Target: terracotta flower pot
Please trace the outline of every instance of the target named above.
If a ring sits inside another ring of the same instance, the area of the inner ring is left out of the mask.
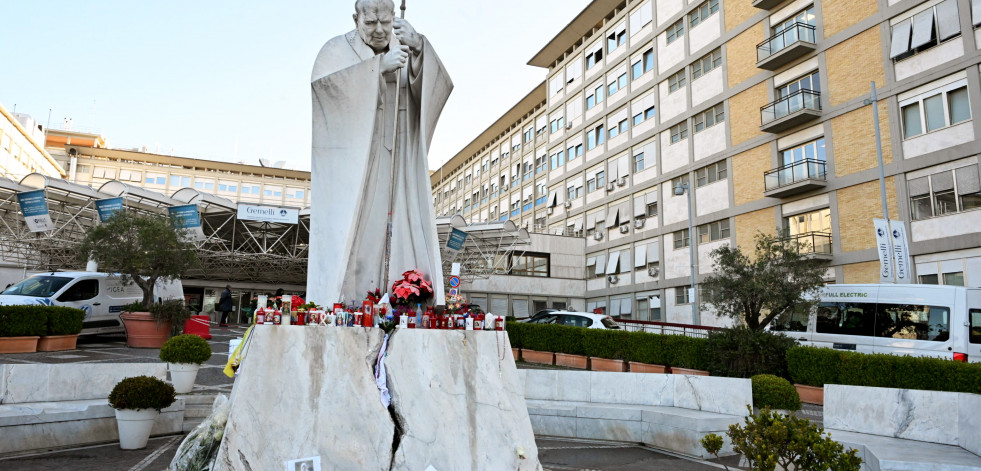
[[[581,355],[576,355],[560,353],[555,353],[555,365],[559,366],[563,366],[580,369],[587,369],[588,365],[588,357]]]
[[[521,349],[519,348],[512,348],[513,359],[518,362],[521,356]]]
[[[816,387],[799,384],[794,384],[800,398],[801,402],[819,405],[824,405],[824,391],[823,387]]]
[[[630,361],[629,364],[629,371],[637,373],[652,373],[669,374],[671,369],[663,365],[648,364],[639,362],[634,362]]]
[[[126,331],[127,346],[137,348],[160,348],[169,338],[171,331],[171,322],[166,322],[158,323],[149,312],[128,312],[120,315]]]
[[[708,371],[692,369],[677,367],[671,367],[671,373],[674,374],[691,375],[704,376],[708,376],[710,375]]]
[[[521,355],[525,362],[545,364],[551,365],[554,364],[554,353],[550,352],[543,352],[525,349],[522,349]]]
[[[36,336],[23,336],[19,337],[0,337],[0,353],[33,353],[37,351],[37,345],[40,337]]]
[[[621,372],[627,372],[627,363],[622,360],[618,360],[606,359],[594,357],[590,357],[591,370],[594,371]]]
[[[41,352],[73,350],[76,349],[78,334],[72,334],[68,335],[43,336],[38,340],[37,351]]]

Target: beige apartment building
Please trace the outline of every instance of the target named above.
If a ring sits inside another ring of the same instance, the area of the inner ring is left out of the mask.
[[[876,83],[889,218],[903,220],[909,233],[916,280],[920,282],[981,287],[981,189],[978,164],[981,103],[981,0],[594,0],[528,62],[547,71],[545,81],[431,176],[437,216],[460,214],[473,222],[512,220],[531,231],[580,239],[586,246],[581,273],[567,277],[585,279],[582,293],[563,293],[612,314],[636,319],[691,323],[690,243],[696,246],[695,282],[712,272],[710,251],[725,243],[751,248],[756,232],[778,232],[804,242],[810,254],[829,259],[828,283],[875,283],[880,279],[872,218],[883,218],[870,85]],[[541,253],[538,272],[519,267],[529,283],[509,283],[513,290],[478,293],[492,303],[537,295],[535,277],[549,277],[549,253]],[[674,195],[679,182],[692,188],[692,208],[687,194]],[[704,313],[703,324],[726,323]],[[696,233],[689,234],[689,208]]]
[[[40,173],[54,177],[65,177],[65,171],[52,157],[44,147],[44,129],[29,115],[11,113],[0,103],[0,178],[6,178],[12,180],[18,180],[31,173]]]

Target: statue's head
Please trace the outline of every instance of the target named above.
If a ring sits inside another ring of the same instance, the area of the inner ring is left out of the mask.
[[[359,35],[364,42],[377,52],[385,49],[389,45],[393,32],[393,25],[395,5],[393,0],[357,0],[355,5],[356,13],[353,15]]]

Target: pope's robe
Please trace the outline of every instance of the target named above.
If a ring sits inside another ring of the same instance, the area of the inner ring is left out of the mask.
[[[402,68],[398,82],[395,73],[381,74],[381,54],[376,54],[354,31],[329,40],[320,51],[312,73],[313,112],[310,243],[306,299],[322,304],[337,302],[360,303],[369,290],[379,289],[390,293],[390,283],[400,279],[406,270],[419,270],[433,285],[436,305],[445,303],[439,241],[436,232],[427,158],[428,150],[436,123],[453,85],[431,44],[424,37],[421,51],[409,54],[409,67]],[[395,184],[390,267],[386,281],[383,277],[390,187]],[[396,100],[399,104],[398,143],[393,143]],[[393,147],[397,148],[394,177],[392,173]],[[393,35],[391,49],[399,44]],[[397,101],[396,86],[402,87]]]

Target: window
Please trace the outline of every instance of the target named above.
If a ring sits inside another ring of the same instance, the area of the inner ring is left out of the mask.
[[[957,124],[971,119],[970,105],[966,86],[963,80],[904,101],[900,102],[904,138],[907,139]]]
[[[653,47],[644,52],[642,56],[637,61],[632,64],[632,79],[635,80],[647,72],[653,69],[654,65],[654,54]]]
[[[550,163],[550,170],[554,170],[564,165],[565,161],[565,155],[564,151],[560,150],[553,154],[549,157]]]
[[[934,47],[961,34],[958,8],[956,0],[946,0],[938,4],[916,14],[912,17],[893,25],[891,35],[890,57],[897,62]],[[978,24],[977,17],[973,23]],[[974,15],[979,15],[975,10]]]
[[[658,213],[658,203],[655,201],[651,202],[647,202],[645,210],[645,217],[656,217]]]
[[[680,184],[685,185],[689,185],[689,174],[685,174],[671,180],[671,186],[670,191],[672,196],[682,196],[680,195],[675,195],[674,190]]]
[[[695,134],[708,128],[724,121],[725,114],[724,105],[721,103],[701,113],[697,114],[694,119]]]
[[[826,161],[825,150],[825,142],[824,137],[795,147],[780,151],[782,165],[791,165],[798,162],[802,162],[806,160],[823,162]]]
[[[889,338],[934,341],[945,341],[949,339],[950,327],[950,320],[949,309],[945,307],[920,305],[896,304],[877,304],[876,309],[877,313],[875,319],[875,336]]]
[[[696,229],[699,244],[730,238],[730,227],[728,219],[718,221],[698,226]]]
[[[689,14],[689,24],[691,28],[699,24],[711,15],[717,13],[719,10],[719,4],[718,0],[708,0],[700,5]]]
[[[596,181],[597,189],[602,188],[604,187],[606,183],[605,176],[605,171],[601,171],[596,173]]]
[[[669,94],[679,90],[680,89],[685,87],[686,83],[686,71],[682,69],[668,78],[668,82]]]
[[[608,96],[612,96],[620,90],[626,88],[627,82],[627,74],[623,73],[614,80],[610,81],[608,85]]]
[[[696,170],[696,186],[701,187],[727,178],[727,168],[726,161],[724,160]]]
[[[807,90],[819,93],[821,89],[820,87],[819,72],[815,71],[794,81],[777,88],[776,92],[777,98],[785,98],[801,90]],[[791,110],[790,112],[797,111],[795,110]]]
[[[615,125],[611,125],[609,131],[609,138],[612,139],[617,136],[626,132],[629,128],[628,120],[625,118]]]
[[[680,249],[684,248],[689,247],[690,243],[690,234],[688,229],[683,229],[674,233],[673,234],[674,249]]]
[[[147,173],[145,179],[145,184],[163,185],[167,184],[166,183],[166,177],[163,175]]]
[[[509,270],[511,275],[545,277],[549,277],[549,254],[531,254],[527,252],[521,255],[511,255],[509,262]]]
[[[684,285],[675,288],[675,304],[677,305],[690,304],[691,302],[689,294],[691,289],[691,285]]]
[[[627,24],[623,23],[610,33],[607,37],[607,52],[612,52],[620,46],[626,43],[626,25]]]
[[[593,192],[593,191],[597,190],[595,177],[587,179],[586,185],[586,189],[587,193]]]
[[[581,156],[583,152],[583,144],[577,144],[575,145],[570,145],[567,150],[567,156],[569,161],[573,160],[577,157]]]
[[[970,165],[909,180],[908,187],[912,220],[918,220],[981,208],[981,189],[977,164]]]
[[[975,344],[981,343],[981,310],[977,309],[971,309],[970,312],[970,336],[969,334],[970,343]],[[981,11],[981,5],[979,5],[975,11]]]
[[[820,303],[817,309],[816,322],[816,333],[872,336],[874,332],[875,304],[863,303]]]
[[[527,143],[532,141],[534,136],[533,129],[532,127],[529,127],[524,131],[523,136],[523,143]],[[484,170],[486,170],[486,161],[484,164]]]
[[[682,140],[687,139],[688,135],[688,126],[687,121],[683,121],[670,128],[670,140],[672,144],[676,143]]]
[[[670,44],[684,35],[684,28],[685,30],[684,20],[682,19],[671,25],[667,30],[667,34],[666,43]]]
[[[586,68],[589,69],[598,64],[602,62],[603,54],[603,50],[602,45],[598,45],[586,55]]]
[[[951,273],[943,273],[944,285],[957,286],[964,286],[964,272],[953,272]]]
[[[645,156],[644,152],[639,152],[633,156],[633,169],[634,173],[640,172],[645,169]]]
[[[722,61],[721,49],[717,49],[704,56],[691,65],[692,80],[697,79],[714,69],[720,66]]]
[[[58,297],[58,301],[64,302],[81,301],[88,300],[96,297],[99,293],[98,280],[94,279],[88,279],[79,281],[67,289],[62,295]]]
[[[536,158],[535,165],[536,163],[536,173],[542,173],[546,168],[548,163],[548,159],[544,153]]]
[[[559,116],[555,118],[550,122],[550,129],[553,134],[559,131],[564,129],[565,123],[564,116]]]
[[[587,150],[591,150],[598,146],[603,144],[605,141],[604,125],[600,124],[593,129],[589,130],[586,135],[587,139],[587,145],[586,143]]]
[[[603,102],[605,96],[606,88],[605,86],[601,84],[594,89],[586,98],[586,106],[588,110],[599,104]]]

